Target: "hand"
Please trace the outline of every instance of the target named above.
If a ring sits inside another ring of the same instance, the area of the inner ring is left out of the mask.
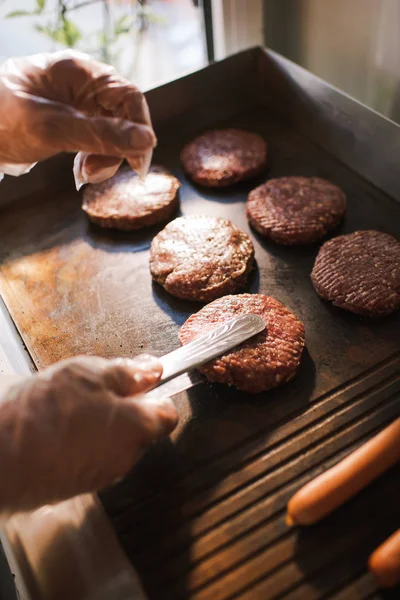
[[[132,360],[108,360],[96,357],[81,357],[70,359],[10,387],[0,405],[0,512],[4,515],[33,508],[107,486],[128,472],[152,442],[170,433],[177,423],[177,412],[170,399],[159,402],[151,401],[137,395],[153,387],[160,378],[162,369],[157,359],[145,356]]]
[[[55,53],[8,60],[0,69],[0,180],[2,174],[19,175],[28,171],[38,162],[61,152],[78,152],[75,160],[74,173],[78,189],[84,183],[102,181],[115,174],[124,157],[141,176],[146,174],[150,163],[152,149],[156,142],[146,101],[141,92],[133,85],[119,76],[115,69],[74,51],[64,51]]]

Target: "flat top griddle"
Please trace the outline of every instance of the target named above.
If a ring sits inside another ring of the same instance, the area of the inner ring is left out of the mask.
[[[332,89],[331,105],[325,102],[328,86],[278,57],[253,50],[148,94],[160,142],[153,161],[169,168],[181,181],[181,214],[218,214],[250,233],[255,246],[257,267],[249,282],[249,291],[269,294],[287,305],[305,322],[307,348],[297,378],[281,388],[254,396],[202,381],[175,398],[182,420],[171,438],[153,447],[137,468],[121,484],[101,494],[101,500],[127,554],[141,576],[150,599],[187,598],[220,600],[230,598],[383,598],[366,572],[366,557],[400,524],[400,466],[394,469],[321,524],[301,532],[287,527],[284,520],[286,500],[305,482],[341,458],[395,418],[400,409],[400,313],[378,320],[363,319],[322,302],[313,290],[309,275],[319,247],[289,248],[266,242],[248,227],[244,206],[248,192],[267,178],[288,175],[313,175],[327,178],[343,188],[349,201],[346,220],[333,235],[358,229],[378,229],[400,237],[400,209],[394,180],[389,172],[382,190],[376,187],[382,177],[379,135],[388,127],[393,140],[396,126],[380,118]],[[179,326],[201,306],[173,298],[150,280],[147,249],[158,228],[130,234],[103,231],[89,224],[80,208],[81,198],[64,179],[67,165],[60,159],[60,189],[54,184],[19,200],[14,210],[0,212],[0,291],[38,369],[78,353],[93,353],[105,356],[131,356],[143,351],[161,355],[177,347]],[[184,178],[178,155],[184,143],[205,127],[239,126],[263,135],[270,145],[269,169],[260,177],[222,191],[203,190]],[[367,172],[372,184],[343,163],[349,150],[352,144],[351,167],[373,162],[369,154],[377,152],[376,164]],[[357,135],[362,111],[369,129]],[[311,99],[302,83],[313,82]],[[367,157],[364,164],[360,157],[359,139]]]

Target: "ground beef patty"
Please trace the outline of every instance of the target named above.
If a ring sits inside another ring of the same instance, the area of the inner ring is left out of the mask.
[[[181,159],[184,169],[195,182],[205,187],[224,187],[254,176],[265,168],[267,157],[267,146],[264,140],[256,134],[236,129],[221,129],[207,132],[196,138],[184,147],[181,154]]]
[[[200,367],[199,371],[205,374],[209,380],[234,386],[243,391],[254,393],[264,391],[282,384],[292,379],[298,368],[304,347],[304,324],[283,305],[271,297],[259,294],[242,294],[233,296],[226,296],[209,304],[188,319],[181,328],[179,337],[181,345],[185,345],[205,333],[238,316],[251,313],[256,314],[263,318],[266,324],[266,329],[228,353]]]
[[[278,243],[290,245],[314,243],[324,237],[326,233],[337,225],[345,214],[346,206],[346,197],[342,190],[333,184],[323,179],[293,176],[270,180],[255,189],[250,193],[247,204],[247,214],[250,224],[260,233]]]
[[[178,191],[180,184],[178,180],[162,167],[152,167],[145,179],[141,181],[139,177],[130,167],[124,166],[111,178],[101,183],[88,185],[84,191],[82,207],[91,221],[105,228],[114,228],[124,230],[135,230],[168,220],[176,211],[178,207]]]
[[[374,317],[386,315],[391,313],[400,307],[400,242],[390,235],[376,231],[367,230],[337,237],[325,243],[321,248],[315,262],[311,277],[314,286],[317,292],[322,298],[332,301],[334,305],[358,314]]]
[[[226,294],[235,292],[244,285],[254,262],[254,248],[249,236],[237,228],[227,219],[196,215],[177,218],[166,226],[152,241],[150,252],[150,268],[153,279],[173,295],[180,298],[207,302]]]

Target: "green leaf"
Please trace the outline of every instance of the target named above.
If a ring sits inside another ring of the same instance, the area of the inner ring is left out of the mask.
[[[35,25],[35,29],[53,40],[69,47],[74,47],[80,39],[81,41],[82,35],[80,31],[75,24],[68,20],[64,19],[61,26],[53,29],[47,26]]]
[[[36,2],[37,8],[39,13],[43,11],[45,8],[46,0],[36,0]]]
[[[114,25],[114,35],[117,36],[123,34],[128,33],[131,31],[133,23],[132,22],[132,18],[130,15],[126,14],[127,15],[123,15],[120,19],[118,19]]]
[[[78,41],[82,40],[82,33],[74,23],[64,18],[63,22],[65,35],[67,39],[67,45],[72,47],[76,45]]]
[[[62,30],[58,29],[51,29],[50,27],[37,24],[34,25],[35,30],[44,35],[58,42],[58,38]]]
[[[162,15],[158,14],[154,12],[149,11],[145,13],[145,18],[146,18],[148,22],[158,25],[166,25],[168,24],[168,20]]]
[[[24,16],[29,16],[36,13],[28,12],[30,11],[19,10],[15,10],[5,15],[5,18],[12,18]]]
[[[98,36],[99,42],[101,46],[107,44],[108,40],[107,36],[104,32],[100,32]]]

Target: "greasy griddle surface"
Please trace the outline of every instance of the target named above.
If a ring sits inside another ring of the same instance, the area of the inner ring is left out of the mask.
[[[155,447],[126,481],[102,494],[103,503],[126,551],[142,577],[150,598],[209,598],[213,600],[232,598],[323,598],[342,590],[340,598],[369,598],[374,588],[365,571],[366,555],[400,523],[400,470],[393,471],[324,523],[301,534],[286,527],[284,517],[285,502],[300,485],[389,422],[400,412],[399,360],[400,313],[374,322],[340,310],[318,299],[309,277],[318,248],[285,248],[263,240],[248,227],[244,204],[249,191],[264,180],[265,176],[222,191],[202,190],[185,179],[178,160],[180,148],[189,138],[181,130],[163,131],[155,158],[181,179],[181,214],[204,213],[228,218],[250,234],[255,245],[257,269],[250,281],[250,291],[271,295],[288,306],[305,323],[307,349],[296,380],[279,389],[252,397],[226,387],[202,383],[176,398],[182,421],[171,439]],[[62,194],[42,194],[20,202],[17,209],[0,214],[0,291],[38,368],[78,353],[94,353],[106,356],[129,356],[145,351],[160,355],[177,347],[179,326],[202,305],[174,299],[151,281],[148,266],[148,252],[151,239],[160,228],[129,234],[103,231],[90,225],[81,211],[79,194],[68,190]],[[269,177],[288,175],[316,175],[343,187],[348,199],[347,218],[337,233],[374,228],[399,236],[400,206],[309,141],[293,132],[263,109],[255,109],[216,126],[244,127],[262,134],[270,145]]]

